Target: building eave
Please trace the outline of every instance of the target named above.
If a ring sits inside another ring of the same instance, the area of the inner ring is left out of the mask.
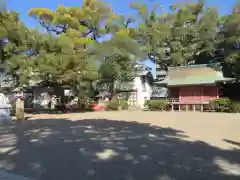
[[[233,82],[237,80],[234,78],[225,78],[223,79],[214,81],[217,82]]]
[[[153,82],[153,84],[158,85],[167,85],[168,83],[164,81],[165,82],[160,82],[162,81],[158,82]]]
[[[168,87],[174,87],[185,86],[189,86],[204,85],[214,85],[217,83],[213,82],[208,82],[204,83],[193,83],[195,84],[191,83],[177,84],[167,84]]]

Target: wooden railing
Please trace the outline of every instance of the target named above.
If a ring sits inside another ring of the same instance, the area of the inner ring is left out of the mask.
[[[172,104],[179,103],[179,98],[168,98],[169,103]]]
[[[203,111],[207,109],[207,110],[211,110],[211,108],[209,106],[209,101],[205,101],[192,99],[191,101],[191,99],[185,102],[183,100],[183,102],[177,98],[161,98],[161,100],[166,100],[169,104],[170,109],[173,111],[175,110],[180,111]]]
[[[167,99],[170,105],[171,104],[184,104],[182,105],[189,104],[208,104],[209,102],[208,101],[198,100],[192,99],[184,101],[186,102],[182,101],[182,102],[178,99],[180,98],[169,98]]]

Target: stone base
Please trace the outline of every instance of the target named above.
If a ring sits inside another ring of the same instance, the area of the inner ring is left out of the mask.
[[[24,120],[24,101],[23,100],[19,100],[19,98],[16,102],[16,119],[19,120]]]
[[[8,124],[12,122],[12,119],[10,115],[10,109],[0,109],[0,124]]]

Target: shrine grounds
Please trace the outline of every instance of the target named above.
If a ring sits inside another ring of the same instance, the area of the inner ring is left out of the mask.
[[[12,125],[1,127],[0,138],[0,165],[2,170],[15,174],[39,180],[76,180],[80,179],[85,180],[193,180],[235,180],[240,179],[240,114],[230,114],[190,112],[154,112],[132,111],[121,111],[117,112],[95,112],[64,114],[44,114],[28,115],[28,119],[23,123],[15,123]]]

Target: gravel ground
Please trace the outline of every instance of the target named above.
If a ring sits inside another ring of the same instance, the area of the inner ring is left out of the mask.
[[[192,180],[224,180],[228,179],[235,180],[240,180],[240,114],[225,114],[190,112],[162,112],[122,111],[120,112],[103,112],[81,113],[54,115],[43,114],[39,115],[28,115],[29,119],[22,124],[17,124],[7,127],[2,127],[0,135],[0,164],[2,169],[9,172],[40,180],[76,180],[80,179],[87,180]]]

